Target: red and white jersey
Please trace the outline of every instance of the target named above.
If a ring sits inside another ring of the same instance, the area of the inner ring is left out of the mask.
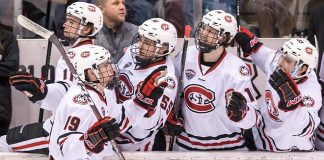
[[[316,74],[312,71],[307,77],[297,82],[297,86],[302,96],[303,106],[291,111],[286,112],[279,109],[277,105],[280,100],[280,98],[276,91],[272,88],[268,81],[265,84],[264,98],[259,105],[261,116],[258,111],[257,118],[256,127],[253,128],[253,132],[257,149],[280,152],[298,150],[310,151],[314,149],[314,132],[319,123],[318,112],[322,104],[321,91],[320,86],[316,78]],[[262,46],[256,53],[252,54],[252,61],[267,75],[267,79],[267,81],[275,69],[277,65],[276,63],[271,63],[274,59],[275,55],[273,50],[266,47]]]
[[[168,57],[165,60],[153,63],[145,67],[139,68],[134,64],[129,48],[123,57],[119,60],[118,66],[120,70],[119,84],[119,88],[120,89],[116,90],[118,99],[126,109],[129,113],[138,112],[138,111],[143,113],[144,109],[134,103],[132,99],[134,98],[137,87],[150,73],[156,69],[161,66],[167,66],[167,72],[166,79],[169,85],[165,88],[164,93],[159,100],[156,107],[154,112],[149,112],[148,114],[145,109],[146,116],[139,116],[132,128],[123,133],[118,137],[117,136],[116,141],[121,149],[121,150],[132,151],[147,151],[152,150],[153,143],[155,136],[157,132],[164,124],[167,118],[173,107],[176,93],[177,85],[177,79],[175,75],[175,70],[173,64]]]
[[[320,151],[324,151],[324,109],[322,108],[320,112],[320,117],[321,121],[317,129],[317,132],[315,141],[315,145],[316,149]]]
[[[184,96],[181,107],[184,120],[184,125],[185,131],[183,132],[177,137],[174,149],[179,151],[190,150],[246,150],[244,143],[244,139],[242,135],[242,129],[247,129],[252,127],[255,123],[255,112],[254,108],[255,102],[252,92],[252,86],[250,78],[250,71],[244,62],[233,54],[224,51],[219,61],[211,67],[205,66],[200,64],[200,53],[195,46],[190,46],[188,48],[184,70],[182,91]],[[247,104],[249,108],[246,115],[241,121],[237,122],[231,121],[227,115],[225,93],[229,90],[233,90],[242,94],[248,102]],[[180,65],[180,60],[175,63]]]
[[[53,126],[50,137],[50,143],[49,145],[50,155],[54,157],[54,159],[86,159],[86,158],[93,159],[102,159],[103,156],[111,156],[113,153],[110,142],[106,144],[104,151],[98,154],[87,154],[82,137],[85,132],[96,122],[98,121],[92,110],[89,105],[89,103],[86,98],[81,92],[80,86],[76,85],[72,85],[66,94],[61,101],[55,113],[55,117]],[[106,99],[108,99],[112,102],[116,100],[114,91],[109,90],[105,90],[105,96],[102,96],[99,92],[92,88],[87,86],[87,89],[96,107],[100,113],[102,117],[114,117],[121,127],[121,133],[128,129],[132,127],[126,112],[122,105],[110,105],[106,103]]]

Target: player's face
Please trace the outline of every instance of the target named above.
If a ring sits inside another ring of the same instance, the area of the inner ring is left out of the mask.
[[[142,36],[140,36],[139,45],[139,54],[138,56],[142,59],[150,59],[155,56],[154,55],[154,54],[156,50],[156,46],[157,42],[154,41],[149,39]]]
[[[102,11],[104,18],[105,21],[107,21],[115,23],[121,23],[125,21],[126,13],[125,0],[106,0],[106,3],[102,7]]]
[[[108,83],[113,80],[113,76],[114,77],[116,73],[116,69],[109,63],[107,62],[105,62],[98,65],[99,75],[100,81],[102,85],[103,83],[103,86],[107,86]]]
[[[79,19],[76,17],[69,15],[67,15],[66,18],[64,25],[63,23],[64,31],[64,36],[70,38],[76,38],[80,35],[77,35],[77,31],[79,30],[80,23],[80,19]]]
[[[200,32],[201,33],[200,36],[200,41],[206,44],[213,46],[216,44],[216,41],[218,37],[217,37],[219,33],[219,31],[209,26],[210,25],[203,24],[203,25]]]
[[[296,62],[296,61],[291,58],[287,55],[286,54],[282,54],[279,59],[278,64],[279,68],[281,68],[287,73],[291,73],[294,69]]]

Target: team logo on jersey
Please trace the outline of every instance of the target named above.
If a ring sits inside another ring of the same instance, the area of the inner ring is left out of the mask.
[[[73,102],[77,104],[84,105],[88,104],[88,102],[86,98],[83,94],[79,94],[75,96],[74,96],[72,100],[73,100]]]
[[[167,77],[165,81],[169,84],[168,85],[167,87],[170,89],[174,89],[176,84],[175,85],[175,80],[171,77]]]
[[[166,31],[167,30],[169,30],[169,25],[167,24],[163,24],[162,23],[161,28]]]
[[[241,75],[246,76],[250,76],[250,72],[248,67],[244,65],[242,65],[241,67],[240,65],[239,71]]]
[[[199,85],[194,84],[186,87],[184,91],[185,104],[191,111],[199,113],[207,113],[213,111],[215,108],[213,102],[215,99],[215,93],[211,90]]]
[[[89,51],[85,51],[81,53],[81,57],[84,58],[86,58],[90,56],[90,52]]]
[[[265,105],[266,103],[268,113],[270,118],[275,121],[277,122],[281,122],[281,121],[278,116],[279,116],[279,112],[278,109],[275,104],[273,98],[272,94],[270,90],[266,90],[265,93],[265,97],[264,95],[265,101]]]
[[[96,8],[92,5],[88,5],[88,10],[92,12],[95,12],[96,10]]]
[[[306,47],[305,49],[306,53],[311,55],[313,51],[313,49],[309,47]]]
[[[231,21],[232,23],[232,18],[229,16],[225,16],[225,18],[224,18],[226,22],[230,23]]]
[[[195,75],[196,74],[194,70],[190,69],[187,69],[185,72],[186,76],[188,80],[192,79]]]
[[[127,74],[123,73],[121,73],[119,77],[119,82],[118,97],[121,101],[125,101],[129,99],[131,99],[131,97],[134,93],[134,86],[132,85],[130,80]]]
[[[67,54],[67,56],[71,59],[75,57],[76,53],[72,51],[68,51]]]
[[[315,102],[313,98],[310,96],[304,96],[302,100],[305,107],[314,107]]]

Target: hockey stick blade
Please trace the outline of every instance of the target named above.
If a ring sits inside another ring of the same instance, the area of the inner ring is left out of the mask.
[[[54,34],[54,33],[37,24],[26,17],[20,14],[17,18],[18,23],[25,28],[37,34],[53,43],[58,49],[62,57],[66,63],[71,73],[77,78],[78,84],[81,87],[82,93],[87,99],[91,108],[95,115],[98,120],[103,118],[102,117],[89,94],[84,84],[82,83],[80,78],[77,73],[75,68],[74,68],[66,54],[66,53],[62,45]],[[124,156],[118,147],[114,139],[110,141],[112,146],[120,160],[125,160]]]
[[[46,39],[48,39],[55,33],[50,31],[49,31],[43,27],[32,21],[26,17],[22,15],[18,15],[17,20],[20,25],[32,32],[37,34],[42,37]]]

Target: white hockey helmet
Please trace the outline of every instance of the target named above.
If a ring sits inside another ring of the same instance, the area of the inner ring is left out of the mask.
[[[177,31],[173,24],[164,20],[160,18],[154,18],[146,20],[142,25],[139,26],[138,34],[134,37],[131,50],[134,61],[138,64],[147,64],[159,57],[163,57],[168,55],[173,52],[177,43]],[[138,56],[140,51],[141,50],[136,47],[140,46],[138,44],[141,38],[146,38],[154,42],[155,43],[151,45],[155,45],[155,49],[154,54],[150,57],[146,56],[148,57],[146,59],[142,59]],[[162,54],[160,52],[160,48],[161,50],[162,46],[167,46],[167,50]]]
[[[223,31],[225,33],[229,33],[230,35],[230,41],[233,39],[237,32],[238,31],[236,18],[232,15],[222,10],[213,10],[204,15],[202,21],[204,24],[208,24],[211,27],[219,31]]]
[[[71,63],[76,70],[77,73],[83,83],[95,83],[99,82],[104,86],[109,89],[113,88],[117,83],[119,71],[117,66],[108,50],[100,46],[94,45],[82,45],[82,46],[69,50],[67,53]],[[92,69],[98,81],[94,82],[87,79],[85,72],[88,69]],[[104,65],[107,64],[109,65]]]
[[[291,71],[292,78],[298,79],[308,75],[312,70],[316,69],[317,64],[318,60],[318,52],[317,50],[308,40],[299,38],[294,38],[284,43],[281,49],[281,54],[285,55],[296,62],[296,63],[292,72]],[[305,65],[308,67],[304,75],[297,75],[299,70],[300,70],[303,65]]]
[[[81,24],[79,27],[78,34],[81,35],[81,32],[85,26],[89,23],[92,23],[93,25],[93,30],[91,34],[88,36],[94,36],[97,32],[98,34],[99,30],[103,27],[103,15],[99,7],[96,6],[96,5],[84,2],[75,2],[73,3],[67,7],[66,12],[67,15],[71,15],[76,17],[81,20]]]
[[[196,28],[195,35],[195,42],[198,49],[202,49],[207,51],[205,52],[211,52],[211,51],[216,49],[221,45],[224,43],[229,44],[232,40],[238,31],[236,18],[232,15],[222,10],[213,10],[204,15],[201,21]],[[217,40],[215,45],[213,46],[207,46],[201,42],[200,37],[202,33],[203,27],[205,27],[205,25],[207,25],[212,28],[216,30],[218,35],[215,36],[217,36]],[[222,42],[220,40],[225,38],[225,35],[230,37],[228,41]]]

